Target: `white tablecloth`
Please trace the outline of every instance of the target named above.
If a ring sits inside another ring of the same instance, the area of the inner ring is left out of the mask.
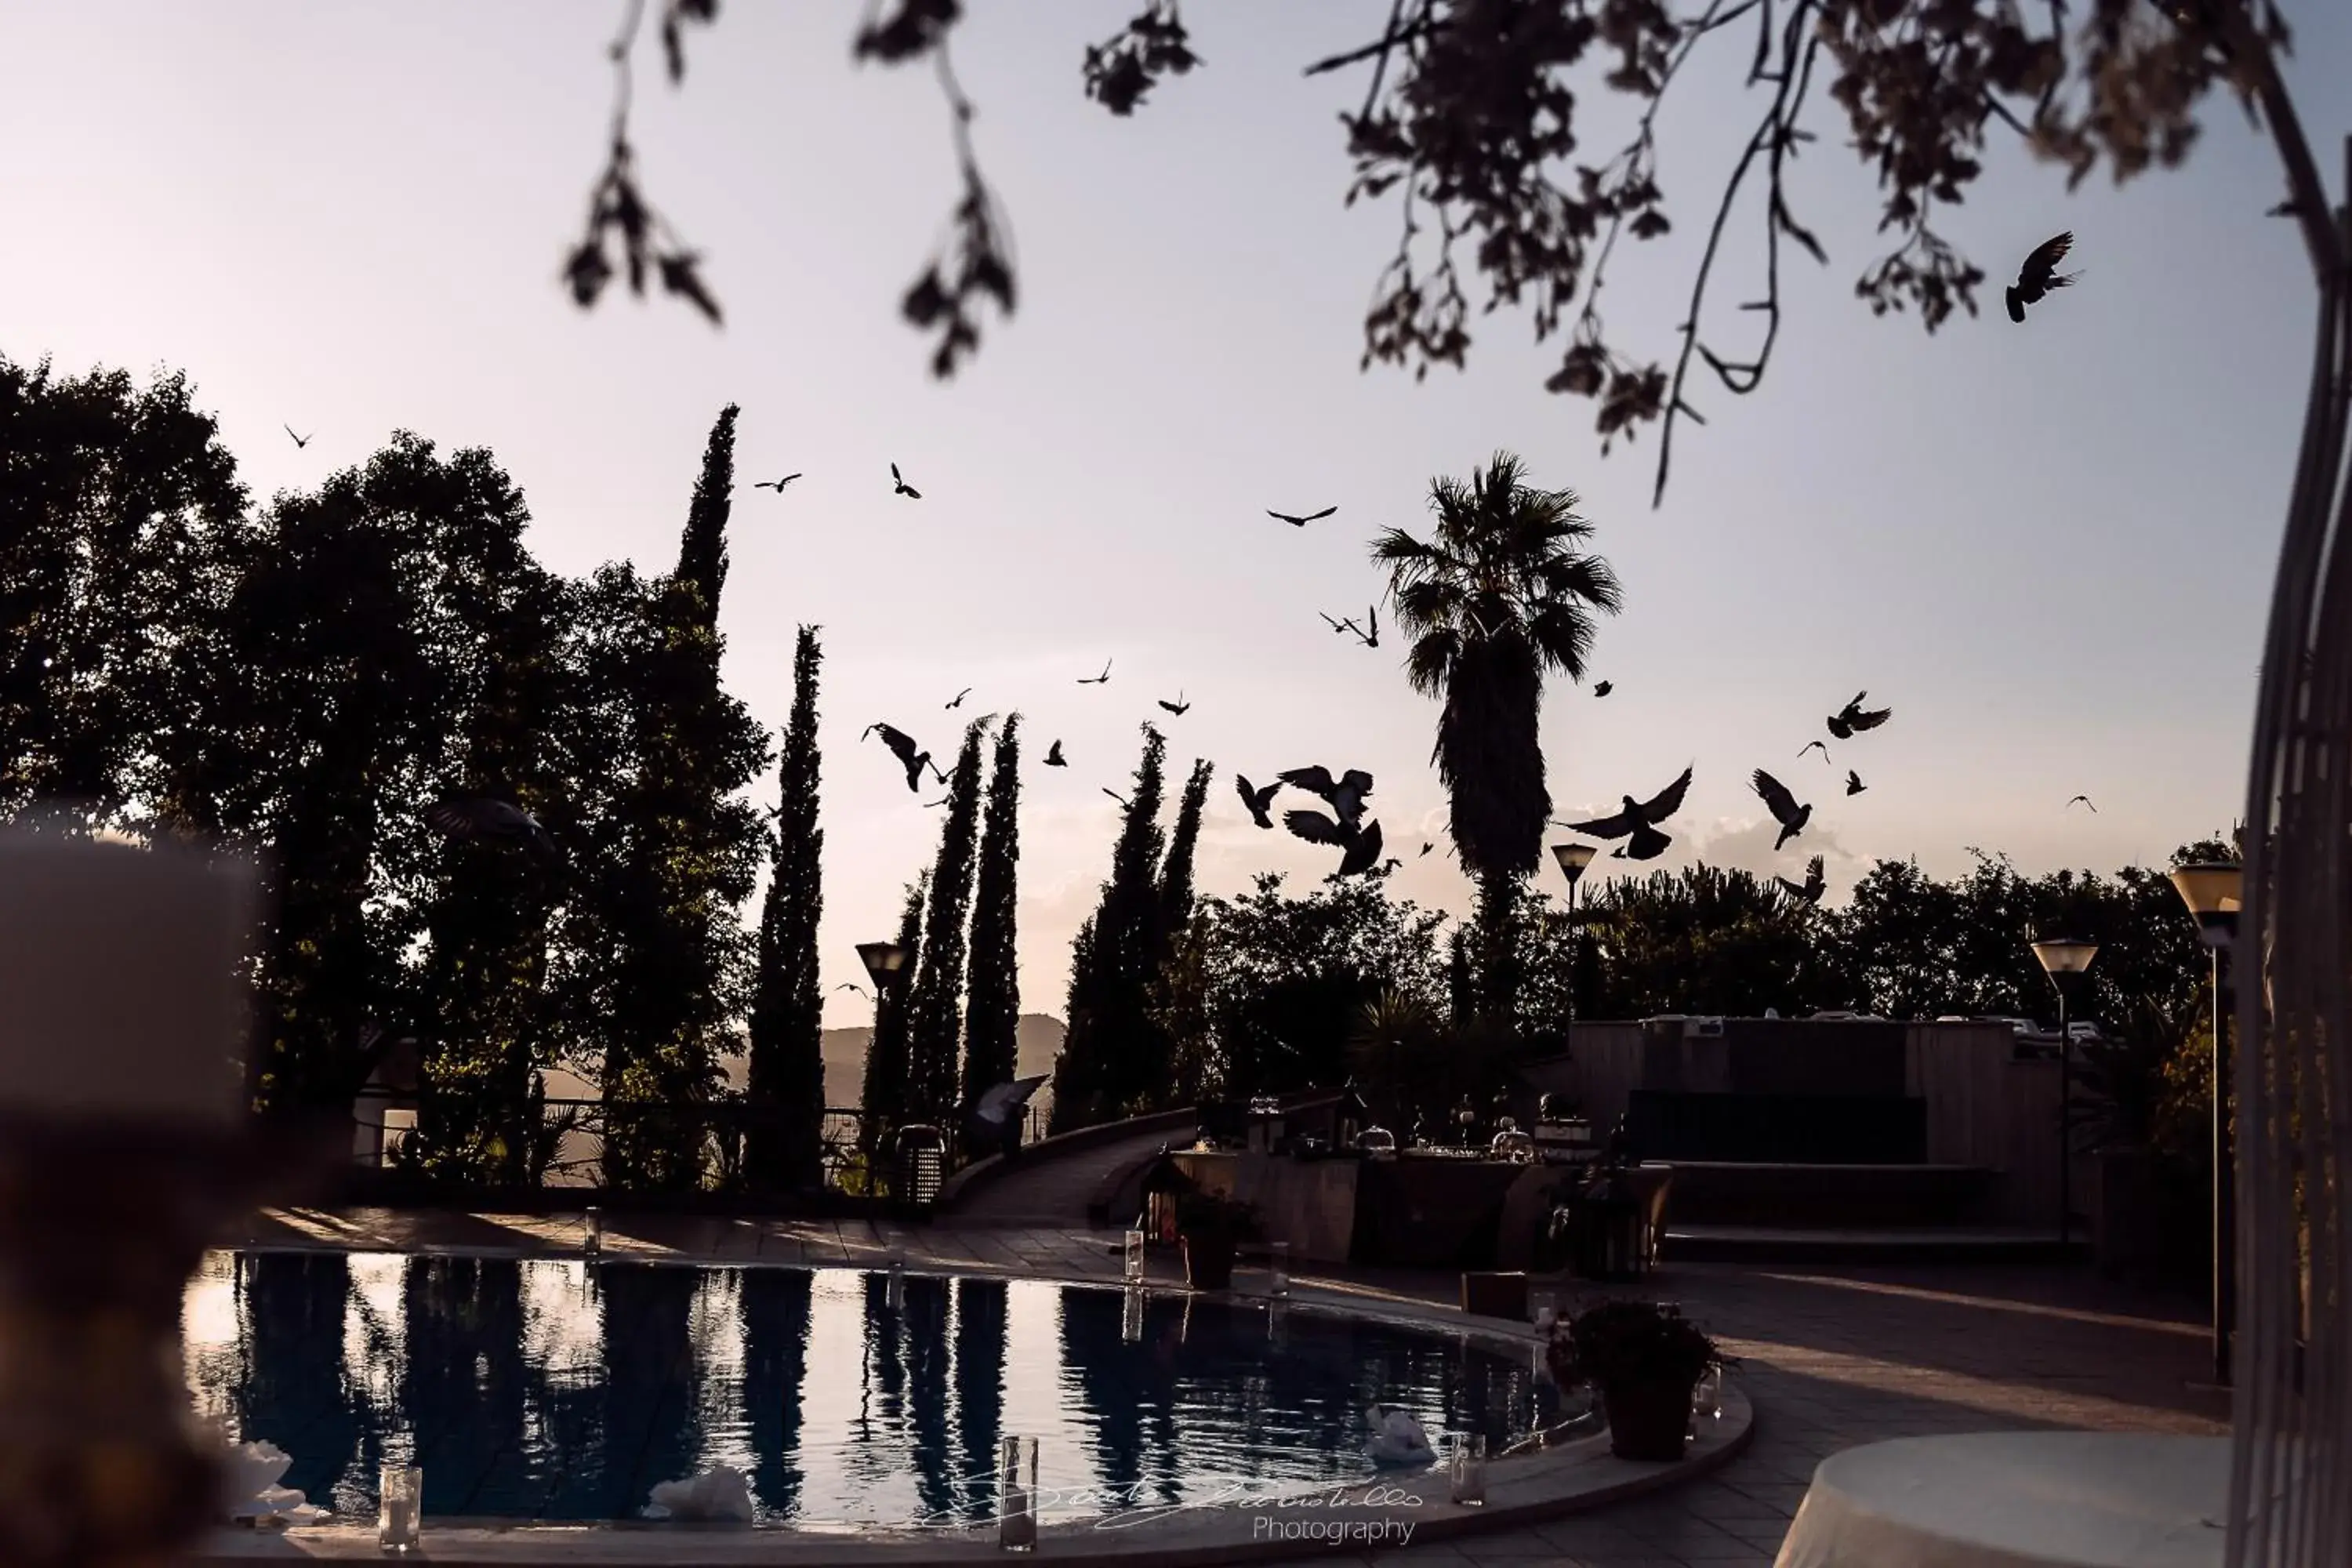
[[[1901,1439],[1864,1446],[1833,1456],[1821,1463],[1776,1562],[1776,1568],[2214,1568],[2221,1560],[2224,1531],[2213,1524],[2226,1512],[2230,1448],[2227,1437],[2028,1431]]]

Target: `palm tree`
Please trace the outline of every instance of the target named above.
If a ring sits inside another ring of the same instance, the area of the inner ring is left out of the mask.
[[[1391,529],[1373,544],[1373,559],[1389,568],[1395,624],[1412,640],[1406,669],[1414,690],[1444,700],[1433,755],[1451,804],[1451,833],[1463,865],[1480,883],[1479,921],[1486,943],[1488,1010],[1502,1011],[1514,990],[1505,973],[1508,930],[1523,878],[1537,868],[1550,808],[1538,731],[1543,679],[1555,669],[1581,680],[1596,629],[1595,611],[1614,615],[1622,605],[1620,585],[1607,561],[1580,549],[1594,532],[1572,491],[1540,489],[1527,482],[1523,460],[1499,451],[1466,481],[1440,477],[1433,481],[1430,500],[1437,528],[1426,542]]]

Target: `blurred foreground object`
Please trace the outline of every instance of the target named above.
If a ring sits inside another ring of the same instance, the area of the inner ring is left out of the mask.
[[[309,1134],[258,1134],[244,1095],[249,1017],[239,961],[259,910],[257,868],[245,858],[0,827],[0,1562],[11,1568],[91,1568],[162,1561],[218,1514],[224,1455],[192,1411],[180,1354],[179,1317],[184,1285],[215,1227],[322,1164]]]

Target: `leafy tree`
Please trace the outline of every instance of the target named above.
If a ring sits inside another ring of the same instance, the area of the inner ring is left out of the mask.
[[[958,1047],[962,1030],[959,1005],[965,980],[968,918],[973,887],[981,803],[982,746],[986,731],[985,720],[969,724],[948,787],[946,819],[931,879],[919,973],[910,991],[909,1060],[907,1110],[911,1119],[937,1123],[947,1121],[958,1091]]]
[[[1470,480],[1434,479],[1430,498],[1437,526],[1426,542],[1392,528],[1375,542],[1372,557],[1389,569],[1397,626],[1411,641],[1406,671],[1415,691],[1444,699],[1433,757],[1450,800],[1452,834],[1463,865],[1477,883],[1484,1011],[1508,1017],[1514,992],[1512,921],[1521,879],[1537,868],[1550,808],[1538,728],[1544,677],[1555,669],[1580,681],[1595,632],[1594,612],[1615,614],[1622,599],[1608,563],[1580,550],[1594,530],[1577,511],[1574,492],[1539,489],[1528,483],[1520,458],[1500,451]]]
[[[1842,979],[1823,956],[1822,933],[1812,911],[1748,871],[1700,865],[1642,879],[1609,881],[1588,891],[1581,902],[1583,939],[1601,984],[1583,990],[1581,1016],[1636,1017],[1668,1012],[1758,1016],[1771,1008],[1787,1016],[1848,1004]],[[1548,911],[1539,919],[1537,967],[1541,979],[1529,989],[1548,1034],[1564,1034],[1572,931],[1564,911]]]
[[[1209,911],[1195,905],[1182,928],[1175,932],[1151,987],[1149,1022],[1168,1055],[1169,1100],[1174,1106],[1200,1102],[1215,1089],[1219,1067],[1211,996],[1211,981],[1213,960],[1213,926]]]
[[[819,817],[818,677],[822,657],[816,626],[799,629],[794,665],[794,700],[782,747],[775,853],[760,929],[756,977],[749,1022],[747,1099],[758,1113],[747,1150],[747,1175],[761,1188],[814,1186],[820,1179],[824,1095],[818,938],[823,907],[821,868],[824,835]]]
[[[1145,742],[1114,849],[1112,871],[1097,907],[1074,944],[1065,1039],[1056,1064],[1051,1127],[1058,1132],[1141,1111],[1155,1075],[1151,1063],[1139,1059],[1150,1034],[1150,987],[1157,974],[1160,902],[1156,879],[1165,843],[1157,818],[1164,798],[1165,738],[1149,722],[1142,727]]]
[[[1019,713],[1005,719],[997,737],[987,793],[971,925],[961,1096],[967,1105],[997,1083],[1011,1081],[1016,1071],[1020,999],[1017,945],[1020,777]]]
[[[931,873],[928,868],[909,884],[895,943],[907,953],[907,967],[877,989],[876,1024],[868,1044],[861,1097],[866,1137],[870,1144],[878,1141],[880,1132],[907,1120],[910,1049],[910,993],[919,964],[919,950]]]

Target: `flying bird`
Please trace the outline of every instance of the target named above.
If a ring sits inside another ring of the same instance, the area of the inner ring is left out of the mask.
[[[1268,509],[1268,514],[1271,518],[1286,522],[1297,527],[1304,527],[1307,523],[1327,518],[1335,514],[1338,509],[1334,505],[1314,513],[1302,516],[1285,513]]]
[[[2074,285],[2082,273],[2058,274],[2055,269],[2069,255],[2074,237],[2070,231],[2056,236],[2035,248],[2023,262],[2016,283],[2005,289],[2006,310],[2013,322],[2023,323],[2027,306],[2040,302],[2048,291]]]
[[[1861,706],[1867,695],[1866,690],[1858,693],[1840,712],[1828,718],[1825,723],[1832,736],[1841,740],[1850,739],[1857,732],[1874,730],[1891,719],[1892,708],[1866,711]]]
[[[1365,823],[1360,832],[1355,834],[1346,848],[1339,868],[1332,874],[1334,879],[1370,872],[1381,858],[1382,847],[1382,833],[1379,822]]]
[[[2077,795],[2070,799],[2066,804],[2066,808],[2070,808],[2074,804],[2079,803],[2084,805],[2095,815],[2096,811],[2095,805],[2086,795]]]
[[[1096,678],[1078,678],[1076,684],[1105,684],[1110,677],[1112,661],[1107,659],[1106,665],[1102,673]]]
[[[1613,689],[1613,683],[1609,680],[1601,680],[1595,684],[1592,689],[1592,694],[1597,698],[1604,698],[1610,694]]]
[[[1822,752],[1825,764],[1833,765],[1825,743],[1819,740],[1815,740],[1801,749],[1798,754],[1801,759],[1807,752],[1818,749]]]
[[[1312,810],[1293,810],[1284,814],[1284,825],[1294,835],[1308,842],[1339,847],[1344,851],[1340,868],[1333,874],[1334,878],[1358,874],[1370,869],[1381,858],[1382,837],[1378,822],[1361,824],[1338,819]]]
[[[1784,878],[1774,878],[1780,887],[1793,898],[1809,906],[1818,904],[1823,893],[1825,886],[1823,856],[1816,855],[1807,864],[1805,879],[1802,884],[1792,882]]]
[[[1335,633],[1343,635],[1351,633],[1360,637],[1361,633],[1351,618],[1342,619],[1336,619],[1322,612],[1317,613]]]
[[[961,691],[950,701],[944,705],[945,710],[951,710],[961,706],[973,688],[967,687]]]
[[[1237,791],[1256,826],[1269,830],[1274,826],[1268,809],[1275,795],[1283,786],[1280,780],[1261,789],[1255,787],[1245,776],[1235,773]]]
[[[1433,841],[1424,841],[1420,851],[1420,857],[1425,857],[1434,848]]]
[[[1850,796],[1864,792],[1867,787],[1856,772],[1849,769],[1845,788],[1845,794]]]
[[[297,446],[298,449],[305,448],[315,437],[315,431],[311,436],[308,437],[298,435],[290,429],[290,426],[284,426],[286,432]]]
[[[1693,777],[1693,768],[1687,767],[1678,778],[1647,802],[1637,802],[1629,795],[1621,796],[1622,810],[1609,816],[1580,823],[1557,823],[1566,830],[1604,839],[1629,837],[1629,843],[1612,854],[1613,858],[1644,860],[1656,858],[1672,843],[1671,837],[1656,829],[1682,807]]]
[[[871,994],[866,988],[855,983],[843,983],[835,986],[836,990],[849,990],[870,997]]]
[[[861,740],[878,732],[884,740],[887,747],[897,756],[905,768],[908,786],[910,792],[919,792],[924,769],[930,764],[930,753],[919,749],[919,744],[913,738],[887,724],[877,722],[860,736]]]
[[[1180,689],[1180,700],[1174,703],[1164,700],[1158,700],[1156,704],[1173,716],[1181,716],[1188,711],[1191,705],[1189,701],[1184,700],[1184,693]]]
[[[1063,752],[1061,741],[1057,739],[1053,742],[1044,761],[1044,765],[1054,767],[1066,767],[1067,763]]]
[[[470,842],[493,841],[519,845],[544,865],[561,868],[564,858],[541,821],[531,813],[505,800],[483,796],[446,799],[428,808],[423,815],[427,825],[446,837]]]
[[[1111,790],[1106,786],[1102,786],[1102,793],[1110,797],[1123,807],[1131,809],[1130,804],[1127,798]]]
[[[1800,806],[1790,789],[1760,768],[1753,773],[1752,786],[1767,805],[1775,820],[1780,825],[1780,831],[1774,847],[1776,851],[1801,831],[1809,821],[1812,808],[1810,805]]]
[[[1370,629],[1368,633],[1360,631],[1358,635],[1362,643],[1367,648],[1377,649],[1379,646],[1379,630],[1377,619],[1377,606],[1368,605],[1367,624]]]
[[[1365,800],[1373,790],[1372,774],[1352,768],[1335,781],[1327,767],[1318,766],[1289,770],[1278,774],[1278,782],[1319,796],[1332,806],[1340,822],[1352,831],[1360,822]]]
[[[905,481],[897,464],[893,462],[890,466],[894,483],[894,494],[903,495],[910,499],[922,499],[921,493]]]
[[[940,800],[922,803],[926,808],[937,808],[946,806],[952,796],[942,796]]]
[[[781,494],[788,485],[803,476],[803,473],[796,472],[787,475],[776,481],[755,481],[753,488],[768,488],[772,489]]]

